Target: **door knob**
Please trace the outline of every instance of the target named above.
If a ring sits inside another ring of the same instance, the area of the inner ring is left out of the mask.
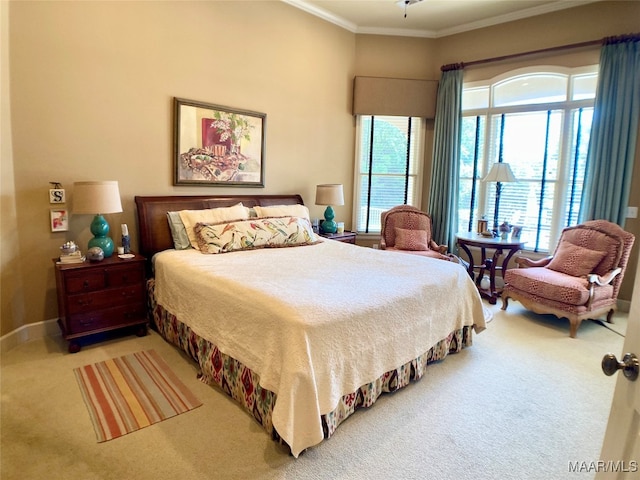
[[[622,362],[619,362],[614,354],[608,353],[603,357],[602,364],[602,369],[605,374],[609,376],[613,375],[617,370],[622,369],[625,377],[631,381],[635,381],[638,377],[640,369],[638,357],[632,353],[627,353],[623,358]]]

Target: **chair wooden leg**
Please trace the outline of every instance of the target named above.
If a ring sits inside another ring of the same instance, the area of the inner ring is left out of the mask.
[[[572,319],[570,319],[570,337],[572,338],[576,338],[578,328],[581,322],[580,320]]]
[[[614,309],[612,309],[607,313],[606,322],[608,323],[614,324],[613,319]]]
[[[509,297],[507,296],[502,296],[502,305],[501,310],[506,310],[508,306],[508,301]]]

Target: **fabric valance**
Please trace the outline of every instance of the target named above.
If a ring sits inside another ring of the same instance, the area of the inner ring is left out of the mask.
[[[400,79],[392,78],[356,76],[354,80],[353,105],[353,115],[383,115],[410,116],[433,119],[435,115],[438,81],[434,80]]]

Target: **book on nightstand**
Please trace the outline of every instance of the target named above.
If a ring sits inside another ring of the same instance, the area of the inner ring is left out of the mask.
[[[68,264],[83,263],[85,260],[85,258],[79,250],[72,253],[60,255],[59,260],[56,262],[59,264]]]

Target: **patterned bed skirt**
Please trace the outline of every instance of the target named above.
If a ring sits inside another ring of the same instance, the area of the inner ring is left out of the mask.
[[[275,393],[261,387],[257,374],[237,360],[223,353],[212,343],[196,334],[186,325],[156,302],[154,293],[155,279],[150,279],[147,284],[149,307],[156,330],[168,341],[183,350],[198,363],[200,370],[199,379],[206,384],[217,386],[239,403],[259,422],[275,441],[286,445],[272,425],[272,413],[277,397]],[[360,408],[372,406],[382,393],[396,391],[421,378],[430,363],[444,359],[450,353],[456,353],[467,347],[472,345],[472,327],[466,326],[461,329],[454,331],[421,356],[393,370],[387,372],[374,381],[362,386],[356,391],[343,396],[335,410],[321,416],[324,438],[329,438],[343,421]]]

